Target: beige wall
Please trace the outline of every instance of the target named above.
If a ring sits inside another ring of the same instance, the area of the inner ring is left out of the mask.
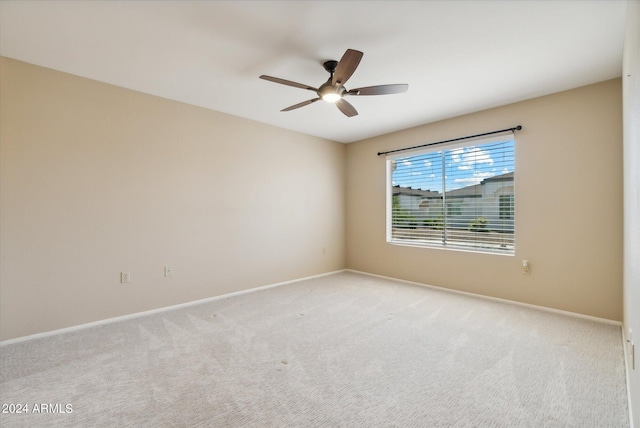
[[[347,264],[349,268],[438,286],[549,307],[618,321],[622,320],[622,119],[621,80],[610,81],[385,135],[347,145]],[[520,125],[524,128],[516,135],[516,256],[495,255],[391,245],[385,242],[385,158],[377,156],[378,152]],[[531,275],[522,275],[521,259],[528,259],[531,265]]]
[[[0,339],[13,338],[345,268],[345,200],[344,181],[345,145],[332,142],[3,58],[0,63],[1,213]],[[132,284],[119,284],[119,272],[131,270]],[[174,277],[163,278],[165,263],[174,266]]]

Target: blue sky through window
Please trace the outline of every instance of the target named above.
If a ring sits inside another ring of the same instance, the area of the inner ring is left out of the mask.
[[[448,191],[479,184],[483,179],[512,172],[514,171],[514,142],[512,138],[506,140],[428,153],[396,159],[396,165],[392,177],[393,185],[418,189],[442,192],[442,186],[443,160],[445,165],[446,189]]]

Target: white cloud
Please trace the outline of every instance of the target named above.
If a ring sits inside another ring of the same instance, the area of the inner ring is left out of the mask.
[[[494,162],[489,153],[480,149],[475,146],[467,151],[464,155],[465,161],[473,162],[478,163],[486,163],[492,166]]]
[[[401,161],[403,165],[408,167],[412,166],[412,165],[411,161],[410,161],[406,159],[405,159]]]
[[[425,167],[430,167],[432,166],[432,162],[427,159],[425,159],[424,162]]]
[[[452,158],[454,162],[459,164],[458,167],[459,170],[471,170],[478,164],[493,165],[494,162],[489,152],[484,151],[476,147],[468,147],[470,148],[459,149],[452,151]]]
[[[464,151],[464,149],[463,148],[459,148],[451,151],[453,163],[459,163],[461,160],[461,155],[463,155]]]

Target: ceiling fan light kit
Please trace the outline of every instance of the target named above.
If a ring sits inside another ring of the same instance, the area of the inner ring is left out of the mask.
[[[344,87],[336,88],[332,85],[330,81],[328,81],[320,87],[317,92],[320,97],[325,101],[329,102],[334,103],[339,100],[342,96],[344,92]]]
[[[323,95],[322,94],[322,99],[327,102],[335,103],[336,102],[341,98],[341,95],[337,93],[333,92],[328,92]]]
[[[343,97],[348,95],[352,96],[375,95],[385,95],[406,92],[408,88],[408,84],[401,84],[379,85],[348,90],[343,86],[355,71],[359,64],[363,56],[362,52],[351,49],[347,49],[340,61],[330,60],[323,63],[325,70],[330,73],[329,79],[318,88],[279,78],[265,75],[261,75],[260,78],[266,80],[285,85],[299,88],[316,92],[318,97],[293,105],[280,111],[290,111],[310,104],[321,99],[330,103],[335,103],[339,110],[348,117],[352,117],[358,115],[357,110],[348,102]]]

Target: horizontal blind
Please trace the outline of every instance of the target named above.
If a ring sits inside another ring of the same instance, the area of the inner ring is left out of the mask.
[[[387,235],[390,242],[422,246],[447,247],[492,252],[513,253],[515,246],[514,232],[515,216],[515,201],[514,140],[512,135],[489,140],[435,150],[418,152],[403,157],[396,155],[389,157],[389,180],[388,187],[390,204]]]

